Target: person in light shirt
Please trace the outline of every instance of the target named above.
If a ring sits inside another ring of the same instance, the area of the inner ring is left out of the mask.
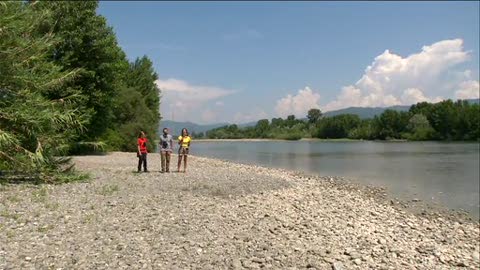
[[[181,162],[182,164],[182,158],[184,163],[184,168],[183,172],[185,173],[186,172],[187,164],[187,158],[191,141],[191,137],[190,137],[187,129],[183,127],[181,134],[178,138],[179,149],[178,152],[179,157],[178,158],[178,172],[180,172]]]
[[[173,139],[171,135],[169,133],[168,135],[169,131],[167,128],[163,128],[163,133],[160,137],[160,141],[159,142],[160,146],[161,164],[161,172],[164,173],[168,173],[169,172],[170,164],[170,160],[171,154],[173,151]]]

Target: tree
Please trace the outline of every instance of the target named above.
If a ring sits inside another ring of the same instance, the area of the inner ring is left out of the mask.
[[[63,88],[78,76],[79,69],[65,69],[49,60],[50,49],[59,39],[51,34],[51,26],[52,14],[47,10],[36,10],[33,4],[26,4],[22,2],[0,2],[0,79],[0,169],[29,175],[35,175],[45,181],[54,181],[71,179],[66,172],[70,172],[72,166],[63,167],[69,162],[68,158],[63,157],[68,146],[77,135],[84,131],[85,114],[76,107],[81,96],[77,94],[66,94],[59,98],[51,98],[49,94]]]
[[[376,138],[381,139],[398,139],[402,137],[403,132],[407,131],[407,125],[410,118],[410,112],[399,112],[391,109],[387,109],[379,116],[375,116],[373,123],[375,131]]]
[[[266,138],[269,130],[269,120],[267,119],[262,119],[258,121],[255,127],[255,130],[256,136],[262,138]]]
[[[322,116],[322,112],[318,109],[313,108],[309,110],[307,114],[307,117],[310,124],[314,124],[318,122]]]
[[[344,115],[339,115],[331,117],[324,118],[321,122],[317,133],[317,137],[322,138],[347,138],[352,130],[358,127],[361,121],[358,115],[348,114],[342,114]]]
[[[84,98],[78,108],[91,117],[86,127],[87,131],[80,139],[84,141],[96,141],[112,126],[114,101],[122,82],[123,76],[127,73],[128,65],[125,55],[118,45],[113,30],[107,26],[105,18],[97,14],[98,1],[40,1],[35,3],[35,9],[51,12],[55,21],[53,25],[52,33],[58,37],[58,41],[51,45],[50,58],[64,70],[79,69],[78,76],[69,82],[61,88],[53,89],[49,93],[50,98],[61,98],[72,93],[80,93]]]
[[[118,94],[114,100],[112,111],[114,116],[112,120],[113,124],[102,138],[108,143],[110,149],[116,149],[124,151],[135,151],[136,147],[136,138],[140,130],[144,131],[149,139],[148,148],[151,152],[155,148],[154,139],[157,138],[157,128],[160,120],[159,109],[159,90],[154,82],[159,78],[153,68],[153,63],[145,56],[137,59],[129,65],[128,72],[126,73],[123,85],[119,86]]]
[[[427,117],[420,113],[417,113],[410,118],[407,125],[407,130],[411,132],[411,135],[407,136],[408,139],[413,140],[426,140],[433,139],[435,135],[435,132],[431,126],[427,118]]]

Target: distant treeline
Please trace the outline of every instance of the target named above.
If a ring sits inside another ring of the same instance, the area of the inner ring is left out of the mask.
[[[68,159],[61,157],[70,154],[83,153],[99,149],[110,150],[135,151],[138,131],[145,130],[149,138],[155,138],[159,119],[159,94],[155,82],[157,76],[149,59],[145,56],[130,63],[117,41],[114,31],[107,24],[105,18],[97,14],[98,1],[0,1],[0,179],[3,172],[22,172],[27,175],[38,175],[42,179],[55,181],[69,178],[68,169]]]
[[[306,120],[296,119],[294,115],[290,115],[286,119],[278,118],[259,120],[255,126],[240,128],[236,125],[229,125],[208,131],[204,134],[196,134],[197,138],[206,137],[212,139],[270,138],[275,139],[297,140],[303,138],[313,138],[332,139],[343,138],[373,140],[390,140],[395,139],[418,140],[480,140],[480,105],[461,100],[454,102],[450,99],[435,104],[424,102],[411,106],[408,112],[401,112],[393,110],[387,110],[372,119],[360,119],[358,115],[346,114],[329,117],[322,117],[321,111],[317,109],[309,110]]]

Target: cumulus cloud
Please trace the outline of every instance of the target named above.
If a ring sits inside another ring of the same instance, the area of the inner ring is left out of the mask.
[[[459,88],[460,89],[455,92],[455,97],[458,99],[469,99],[480,98],[480,92],[479,81],[478,81],[471,80],[460,83]]]
[[[458,39],[440,41],[428,46],[424,46],[420,52],[404,57],[393,53],[388,50],[376,57],[371,65],[366,68],[362,77],[355,84],[343,87],[336,99],[321,108],[326,111],[352,106],[377,106],[408,105],[422,101],[434,102],[442,100],[444,96],[452,96],[453,92],[451,81],[447,81],[446,76],[454,66],[469,60],[469,52],[463,50],[463,41]],[[460,84],[460,88],[457,92],[456,96],[472,96],[475,92],[474,83],[470,82],[461,83],[457,80],[456,85]],[[465,71],[463,77],[470,76],[470,72]]]
[[[202,112],[202,116],[201,117],[202,121],[207,122],[209,123],[214,122],[217,120],[217,113],[214,111],[210,109],[206,109],[206,110]]]
[[[292,114],[298,117],[304,117],[307,113],[309,109],[314,108],[319,108],[320,94],[313,92],[308,86],[303,89],[300,89],[296,95],[291,95],[289,94],[285,97],[278,100],[275,107],[275,111],[279,117],[285,117]]]
[[[268,117],[267,113],[263,110],[258,108],[254,108],[254,109],[246,113],[238,112],[234,115],[234,122],[237,123],[245,123],[257,121],[261,119],[263,119],[268,118]]]
[[[202,86],[189,84],[188,82],[181,80],[171,78],[164,80],[160,79],[156,81],[156,85],[160,89],[162,97],[161,106],[162,115],[167,119],[172,119],[176,121],[197,121],[210,122],[216,119],[217,112],[209,109],[209,103],[216,101],[218,105],[219,103],[218,99],[236,93],[236,91],[213,86]]]

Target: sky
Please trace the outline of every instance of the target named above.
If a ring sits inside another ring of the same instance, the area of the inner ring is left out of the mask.
[[[130,60],[147,55],[152,61],[159,78],[156,83],[160,90],[161,100],[160,109],[163,119],[199,123],[246,123],[264,118],[283,117],[293,114],[299,118],[304,118],[309,109],[318,108],[324,112],[353,106],[364,107],[384,107],[394,105],[410,105],[422,101],[435,102],[445,99],[479,98],[479,2],[336,2],[200,2],[100,1],[98,13],[104,16],[117,35],[118,42]]]

